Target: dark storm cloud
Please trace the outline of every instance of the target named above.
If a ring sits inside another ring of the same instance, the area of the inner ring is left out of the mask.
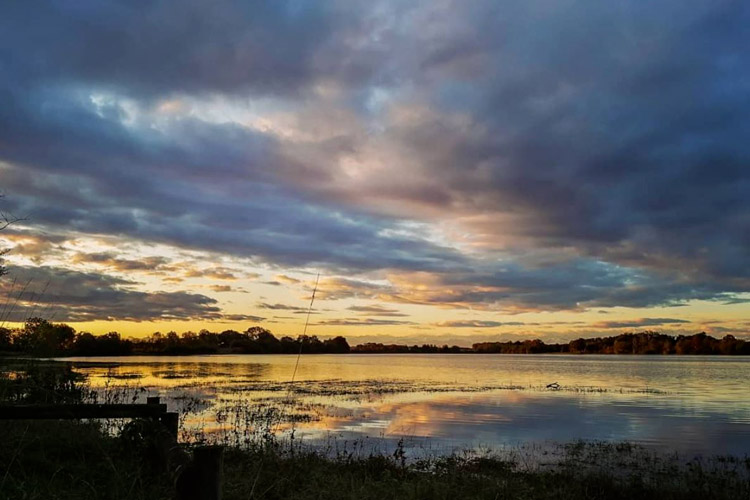
[[[277,140],[233,124],[209,124],[191,117],[173,120],[165,131],[145,123],[126,123],[131,114],[126,105],[111,96],[95,103],[91,93],[111,89],[120,97],[143,91],[162,94],[216,92],[259,88],[276,91],[311,84],[309,70],[302,67],[327,36],[336,17],[291,3],[250,7],[226,2],[212,10],[196,3],[175,10],[158,3],[137,10],[125,5],[99,3],[72,7],[51,3],[29,8],[16,3],[2,20],[7,41],[0,56],[7,78],[0,82],[0,128],[5,134],[0,150],[1,159],[19,166],[3,169],[4,186],[15,195],[11,207],[30,213],[36,224],[63,226],[83,232],[124,234],[155,241],[264,258],[286,265],[316,264],[355,269],[387,267],[440,267],[443,261],[457,262],[457,254],[411,239],[381,237],[378,233],[392,223],[379,218],[342,214],[338,210],[309,203],[274,183],[274,170],[284,167]]]
[[[746,28],[750,10],[743,2],[696,2],[687,10],[680,1],[634,8],[565,1],[564,6],[535,2],[497,2],[489,16],[486,4],[469,3],[465,9],[454,5],[454,18],[442,20],[456,30],[412,48],[412,57],[424,61],[419,70],[404,76],[421,82],[419,99],[430,103],[430,114],[406,123],[386,122],[383,134],[351,148],[356,150],[370,143],[398,152],[398,159],[410,161],[411,176],[399,175],[399,165],[390,177],[372,177],[354,188],[327,186],[323,193],[392,213],[394,204],[405,212],[420,204],[436,219],[462,217],[484,245],[521,253],[530,247],[575,249],[580,255],[654,272],[651,280],[641,279],[642,288],[630,287],[610,296],[633,306],[667,303],[750,290],[750,152],[747,141],[750,108],[745,101],[750,61],[742,48],[750,42]],[[444,72],[449,65],[468,58],[483,60],[482,70],[457,76]],[[457,59],[428,57],[431,49],[453,42]],[[467,18],[474,29],[463,33],[458,29]],[[614,301],[602,298],[601,305],[613,305]]]
[[[507,214],[518,223],[497,230],[531,238],[537,246],[575,247],[584,254],[628,265],[674,270],[697,279],[723,281],[747,290],[750,285],[750,218],[750,148],[746,140],[750,108],[743,96],[748,91],[750,56],[742,48],[750,42],[746,25],[750,17],[750,8],[743,2],[694,2],[690,10],[678,1],[636,7],[570,2],[538,10],[539,2],[494,4],[497,18],[484,15],[478,26],[498,28],[482,38],[487,73],[474,80],[470,97],[445,96],[445,103],[471,115],[469,128],[457,128],[441,121],[398,131],[413,150],[423,152],[432,176],[440,176],[450,188],[451,204],[472,213]]]
[[[432,281],[422,290],[351,281],[321,292],[329,298],[362,297],[402,302],[549,309],[622,306],[680,305],[694,299],[737,301],[736,293],[750,291],[750,106],[747,102],[750,77],[750,9],[746,2],[697,0],[620,5],[569,0],[558,2],[508,0],[503,2],[331,3],[308,6],[295,2],[245,3],[87,2],[17,2],[2,6],[0,28],[0,174],[10,210],[31,216],[36,227],[125,237],[252,258],[282,266],[317,266],[348,273],[389,269],[432,272]],[[352,124],[321,138],[292,138],[236,123],[213,123],[191,113],[164,118],[156,110],[161,100],[208,97],[274,99],[274,110],[293,114],[305,132],[326,128],[334,111],[352,117]],[[489,252],[504,251],[502,262],[473,258],[404,232],[399,221],[453,221]],[[542,268],[523,263],[528,249],[564,249],[574,255]],[[350,159],[386,166],[351,173]],[[320,98],[323,83],[334,89]]]
[[[104,274],[74,271],[62,268],[43,266],[28,268],[13,266],[10,278],[0,281],[0,292],[6,299],[3,305],[3,321],[24,321],[32,315],[58,321],[129,320],[135,321],[184,320],[192,319],[215,320],[227,319],[218,306],[216,300],[205,295],[183,292],[145,292],[132,289],[134,282]]]
[[[253,143],[252,133],[242,131],[225,137],[214,125],[195,123],[190,126],[206,136],[200,151],[193,151],[195,145],[183,145],[184,139],[153,132],[150,137],[140,137],[123,125],[103,119],[92,110],[74,108],[75,116],[64,116],[68,109],[62,109],[46,123],[43,116],[34,116],[39,110],[29,106],[18,115],[0,113],[0,124],[18,133],[0,152],[25,167],[5,167],[3,177],[6,188],[16,194],[7,202],[13,209],[30,214],[36,224],[70,228],[80,232],[121,234],[176,245],[264,258],[286,265],[323,264],[345,269],[368,269],[384,267],[437,268],[462,260],[456,253],[415,239],[379,236],[392,222],[371,216],[342,214],[337,210],[309,203],[276,186],[260,181],[263,175],[251,162],[266,162],[268,166],[279,160],[271,153],[246,150],[247,157],[229,158],[225,148],[237,149],[236,141]],[[31,177],[25,174],[31,168],[48,174]],[[24,119],[35,129],[22,131]],[[67,98],[60,94],[56,103]]]
[[[404,76],[421,82],[419,98],[429,103],[431,114],[407,123],[387,123],[378,143],[410,159],[415,175],[368,179],[357,192],[342,190],[340,197],[392,209],[393,203],[411,206],[416,203],[433,211],[434,217],[457,216],[475,220],[469,227],[486,238],[482,243],[518,251],[519,246],[574,248],[581,254],[630,266],[673,272],[676,277],[750,290],[750,151],[747,141],[750,106],[746,103],[750,57],[742,48],[750,43],[747,27],[750,9],[744,2],[692,2],[689,9],[681,2],[620,6],[574,2],[511,2],[454,4],[453,17],[441,21],[455,30],[437,31],[439,38],[415,45],[410,55],[423,63],[419,70]],[[484,62],[477,72],[454,75],[446,70],[470,58]],[[435,47],[441,47],[446,57],[435,57]],[[475,29],[462,32],[465,22]]]
[[[189,0],[174,4],[167,2],[86,1],[73,4],[53,1],[36,2],[33,6],[18,1],[4,6],[0,39],[12,57],[5,61],[9,69],[30,80],[86,81],[96,85],[148,95],[256,90],[269,93],[296,92],[317,71],[313,60],[318,49],[328,38],[337,23],[336,14],[324,4],[309,4],[293,1],[253,2],[217,1],[208,5],[201,1]]]

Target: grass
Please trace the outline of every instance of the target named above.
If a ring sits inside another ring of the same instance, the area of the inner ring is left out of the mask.
[[[397,457],[376,456],[352,459],[329,459],[314,453],[284,456],[276,452],[244,453],[229,450],[226,463],[226,498],[313,499],[451,499],[461,498],[490,499],[510,498],[517,499],[617,499],[650,498],[663,500],[695,498],[698,492],[703,499],[732,499],[749,498],[748,483],[738,475],[709,473],[688,469],[667,481],[651,482],[638,475],[622,475],[606,470],[581,470],[566,468],[548,471],[518,471],[518,464],[485,457],[449,456],[406,465]]]
[[[489,456],[454,455],[427,459],[410,463],[399,449],[392,455],[353,456],[345,453],[332,457],[313,451],[289,448],[270,442],[260,446],[226,449],[224,465],[224,499],[283,499],[288,500],[339,499],[343,500],[394,499],[561,499],[733,499],[750,498],[749,462],[736,459],[730,464],[692,462],[688,464],[646,457],[641,449],[626,444],[578,443],[569,446],[564,460],[555,468],[527,467],[522,462]],[[128,427],[118,436],[109,435],[96,425],[71,422],[6,422],[2,424],[3,445],[0,449],[0,499],[167,499],[173,496],[174,471],[160,467],[149,444],[148,433],[134,432]]]
[[[161,475],[159,470],[146,460],[142,460],[138,448],[120,439],[107,436],[98,425],[70,422],[6,422],[0,424],[3,442],[0,452],[0,471],[3,475],[0,481],[0,498],[7,499],[135,499],[145,499],[170,498],[171,484],[167,477]]]

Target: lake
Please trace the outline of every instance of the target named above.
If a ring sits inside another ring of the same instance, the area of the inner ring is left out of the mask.
[[[275,432],[315,446],[378,448],[388,452],[400,440],[411,452],[448,453],[460,450],[530,448],[583,440],[638,443],[655,450],[692,455],[750,455],[750,358],[701,356],[492,355],[386,354],[378,355],[301,355],[295,374],[296,355],[222,355],[179,357],[66,358],[79,371],[88,375],[91,386],[111,398],[145,400],[146,395],[161,395],[172,409],[183,413],[183,439],[251,441],[261,432]]]

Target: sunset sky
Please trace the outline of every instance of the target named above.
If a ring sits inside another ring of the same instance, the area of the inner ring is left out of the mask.
[[[537,338],[550,341],[652,329],[672,333],[750,336],[750,15],[746,1],[698,0],[611,2],[570,0],[250,2],[184,0],[180,2],[91,0],[70,2],[4,1],[0,16],[0,211],[24,219],[0,232],[9,274],[0,279],[2,319],[14,326],[31,314],[93,332],[141,336],[157,331],[245,329],[257,323],[280,335],[301,334],[317,273],[321,274],[308,334],[362,341],[470,344],[474,341]]]

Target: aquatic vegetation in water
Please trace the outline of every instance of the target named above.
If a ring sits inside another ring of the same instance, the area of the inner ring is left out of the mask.
[[[290,392],[301,395],[332,396],[349,396],[354,398],[366,396],[415,392],[430,393],[450,392],[473,393],[495,391],[517,391],[546,392],[553,391],[546,386],[538,385],[499,384],[468,385],[456,384],[443,384],[428,382],[423,383],[384,379],[348,381],[337,379],[287,382],[271,382],[267,381],[239,382],[228,384],[224,389],[229,392]],[[667,394],[667,392],[652,388],[609,388],[597,386],[559,386],[554,391],[582,393],[655,394]]]

